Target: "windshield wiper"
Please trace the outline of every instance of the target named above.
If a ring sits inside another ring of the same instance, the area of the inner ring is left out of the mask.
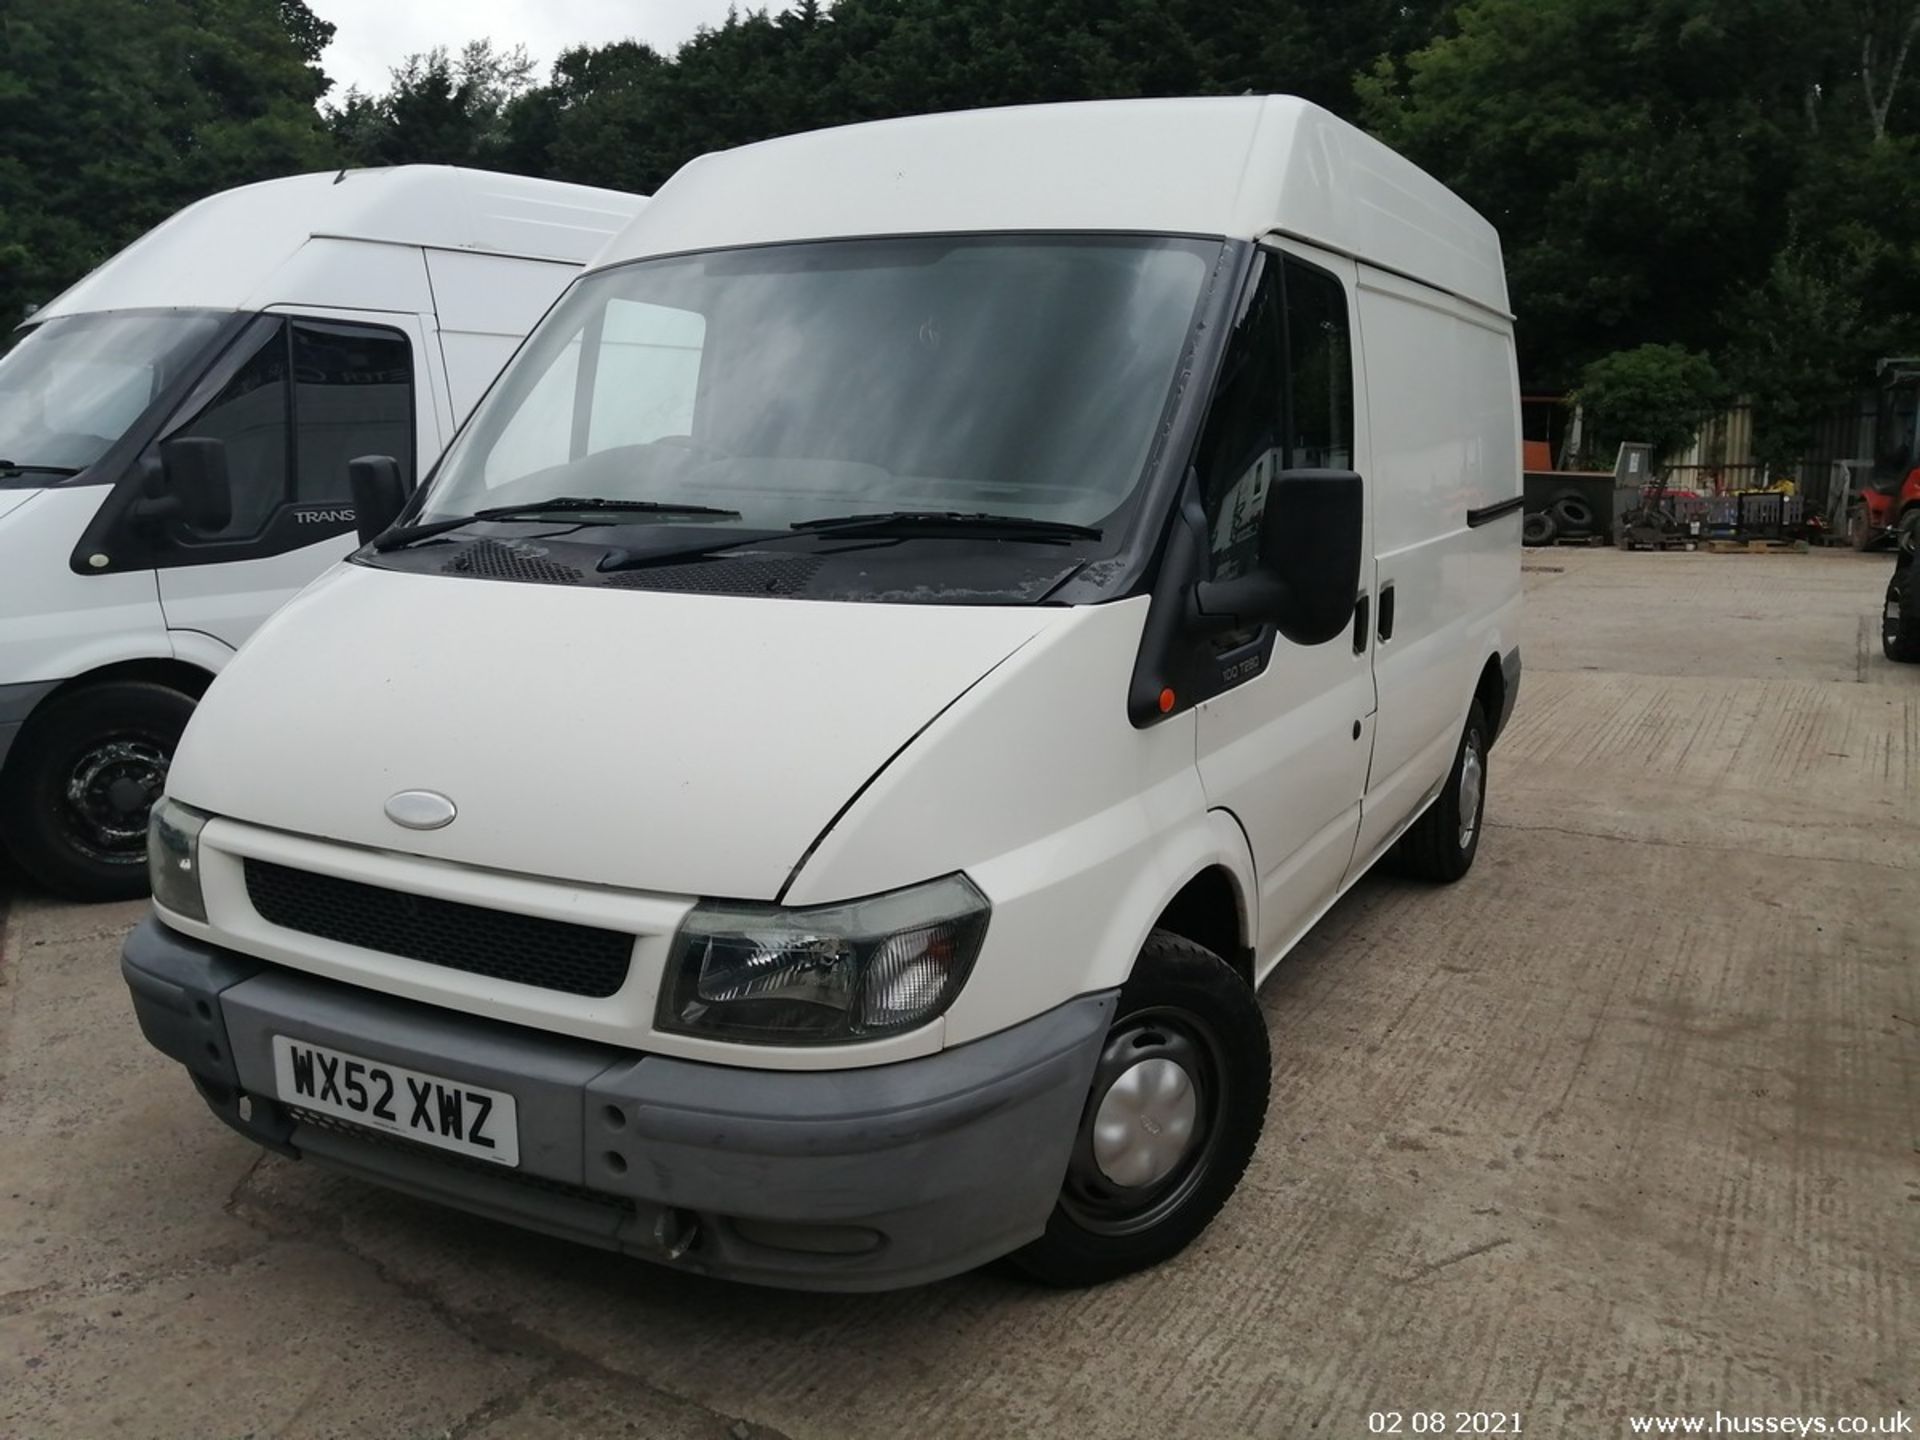
[[[957,536],[995,540],[1003,539],[1055,544],[1102,538],[1098,528],[1047,520],[958,512],[898,511],[824,518],[793,523],[786,531],[760,531],[657,551],[611,551],[596,568],[603,573],[649,568],[681,560],[705,558],[730,551],[787,540],[847,537],[880,539]]]
[[[973,512],[915,511],[893,511],[814,519],[793,523],[791,530],[818,535],[865,535],[879,537],[963,536],[971,538],[1059,543],[1102,539],[1102,531],[1096,527],[1044,519]]]
[[[651,501],[562,496],[536,502],[482,509],[471,514],[400,527],[385,532],[372,543],[376,551],[391,551],[474,522],[525,519],[560,512],[615,512],[626,514],[692,516],[739,519],[740,512],[720,507]]]
[[[0,460],[0,473],[41,473],[67,477],[79,474],[80,470],[72,467],[17,463],[9,460]]]

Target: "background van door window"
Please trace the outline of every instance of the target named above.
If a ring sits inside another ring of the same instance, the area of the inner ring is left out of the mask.
[[[239,539],[256,535],[285,501],[289,491],[290,394],[287,385],[288,361],[285,326],[281,323],[262,338],[214,398],[191,422],[174,432],[174,437],[215,438],[224,444],[232,487],[232,510],[229,522],[216,538]]]
[[[277,322],[265,333],[248,337],[252,348],[211,401],[169,437],[210,437],[224,441],[234,496],[231,523],[211,539],[268,551],[291,549],[348,528],[346,521],[327,527],[300,527],[301,533],[280,535],[274,522],[291,507],[351,507],[347,462],[364,454],[388,454],[397,458],[410,485],[415,461],[411,345],[401,332],[383,327],[300,320]]]
[[[352,503],[346,468],[352,459],[366,455],[390,455],[399,461],[407,484],[413,480],[414,427],[411,352],[407,339],[397,331],[341,324],[301,321],[290,324],[295,445],[293,498],[298,505]]]

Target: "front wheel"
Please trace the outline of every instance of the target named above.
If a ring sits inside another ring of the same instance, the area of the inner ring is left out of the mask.
[[[1159,1263],[1178,1253],[1205,1228],[1236,1188],[1261,1135],[1270,1091],[1270,1052],[1264,1019],[1251,987],[1212,951],[1168,932],[1154,931],[1121,993],[1079,1124],[1061,1193],[1043,1235],[1009,1257],[1016,1267],[1043,1283],[1065,1287],[1102,1283]]]
[[[133,681],[106,681],[59,695],[34,712],[14,744],[0,786],[0,828],[16,861],[27,874],[63,898],[91,901],[137,898],[147,893],[146,838],[148,811],[162,792],[171,759],[195,703],[190,696],[161,684]]]

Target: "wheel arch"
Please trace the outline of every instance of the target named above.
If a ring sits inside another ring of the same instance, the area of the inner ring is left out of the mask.
[[[1482,668],[1473,690],[1473,698],[1479,702],[1488,724],[1487,746],[1489,750],[1497,739],[1506,711],[1507,679],[1500,654],[1496,653],[1488,657]]]
[[[1234,877],[1224,865],[1214,863],[1196,874],[1170,899],[1150,929],[1164,930],[1200,945],[1226,961],[1251,987],[1254,983],[1253,953],[1248,926],[1247,908]]]
[[[37,701],[20,723],[23,733],[56,700],[100,684],[121,681],[161,684],[186,694],[197,703],[215,677],[211,672],[193,664],[167,657],[140,657],[103,664],[59,682]],[[8,749],[6,765],[0,765],[0,775],[5,775],[20,749],[16,746]]]
[[[43,706],[54,698],[103,683],[126,681],[160,684],[187,694],[198,702],[214,678],[212,671],[185,661],[163,657],[147,657],[125,660],[100,666],[61,682],[39,703]]]
[[[1151,886],[1143,880],[1131,892],[1142,900],[1124,908],[1111,924],[1101,953],[1116,957],[1118,972],[1106,978],[1113,984],[1125,982],[1153,930],[1165,929],[1214,951],[1252,986],[1254,982],[1254,937],[1258,934],[1257,884],[1252,852],[1240,823],[1229,811],[1209,810],[1200,824],[1187,830],[1178,845],[1163,853]]]

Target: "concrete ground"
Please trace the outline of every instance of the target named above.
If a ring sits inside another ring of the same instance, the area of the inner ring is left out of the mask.
[[[990,1273],[894,1296],[819,1298],[698,1281],[445,1212],[252,1151],[207,1115],[182,1074],[140,1043],[114,964],[117,941],[140,907],[72,908],[21,895],[0,939],[0,1436],[712,1437],[1075,1434],[1107,1437],[1367,1435],[1370,1411],[1517,1411],[1524,1435],[1621,1435],[1640,1412],[1883,1415],[1920,1402],[1920,673],[1884,663],[1873,630],[1885,557],[1634,555],[1561,549],[1529,553],[1525,698],[1492,763],[1491,825],[1472,876],[1446,891],[1370,878],[1320,925],[1266,988],[1276,1079],[1265,1139],[1240,1192],[1200,1243],[1162,1270],[1088,1293],[1050,1294]]]

